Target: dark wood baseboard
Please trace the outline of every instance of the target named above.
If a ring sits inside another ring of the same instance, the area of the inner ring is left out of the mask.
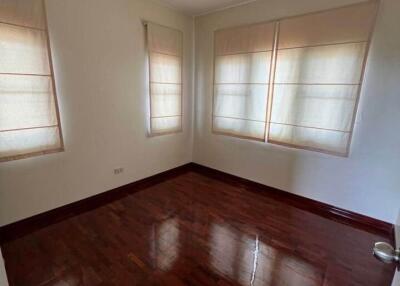
[[[149,177],[105,192],[40,214],[0,227],[0,244],[16,239],[34,231],[84,212],[88,211],[131,194],[179,175],[190,171],[199,173],[225,182],[242,188],[249,191],[258,193],[283,202],[296,207],[344,224],[370,232],[382,235],[394,240],[394,226],[389,223],[359,214],[327,204],[287,192],[258,183],[214,169],[200,165],[196,163],[189,163]]]
[[[192,162],[191,169],[197,172],[217,179],[236,186],[240,185],[243,188],[249,191],[256,192],[278,200],[301,209],[314,213],[332,220],[374,233],[386,236],[394,240],[394,225],[383,221],[340,208],[311,199],[271,187],[233,175],[208,167],[203,166]]]
[[[189,163],[166,171],[114,189],[86,198],[33,216],[4,226],[0,227],[0,244],[16,239],[34,231],[82,213],[96,208],[141,190],[189,171],[192,167],[191,163]]]

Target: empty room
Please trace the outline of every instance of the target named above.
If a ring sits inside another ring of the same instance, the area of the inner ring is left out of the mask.
[[[400,286],[400,0],[0,0],[0,286],[132,286],[136,285],[299,286]]]

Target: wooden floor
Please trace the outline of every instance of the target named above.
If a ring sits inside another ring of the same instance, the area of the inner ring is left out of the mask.
[[[388,241],[385,238],[335,222],[256,193],[247,191],[233,185],[193,172],[188,172],[88,212],[81,214],[4,244],[3,251],[10,285],[130,285],[268,285],[303,286],[332,285],[389,286],[391,282],[393,267],[378,262],[371,255],[372,244],[378,240]]]

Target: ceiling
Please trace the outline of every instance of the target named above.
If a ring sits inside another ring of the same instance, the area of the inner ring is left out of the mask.
[[[162,3],[172,8],[176,9],[185,13],[192,16],[204,14],[215,11],[239,5],[246,3],[256,1],[254,0],[158,0],[158,2]]]

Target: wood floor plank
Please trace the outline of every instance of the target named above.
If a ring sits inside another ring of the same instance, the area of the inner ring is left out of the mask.
[[[287,204],[267,195],[262,195],[196,172],[187,172],[89,211],[48,226],[2,245],[10,286],[91,285],[227,285],[302,286],[381,286],[390,285],[394,267],[379,262],[370,254],[374,241],[390,241],[386,237],[342,224]]]

